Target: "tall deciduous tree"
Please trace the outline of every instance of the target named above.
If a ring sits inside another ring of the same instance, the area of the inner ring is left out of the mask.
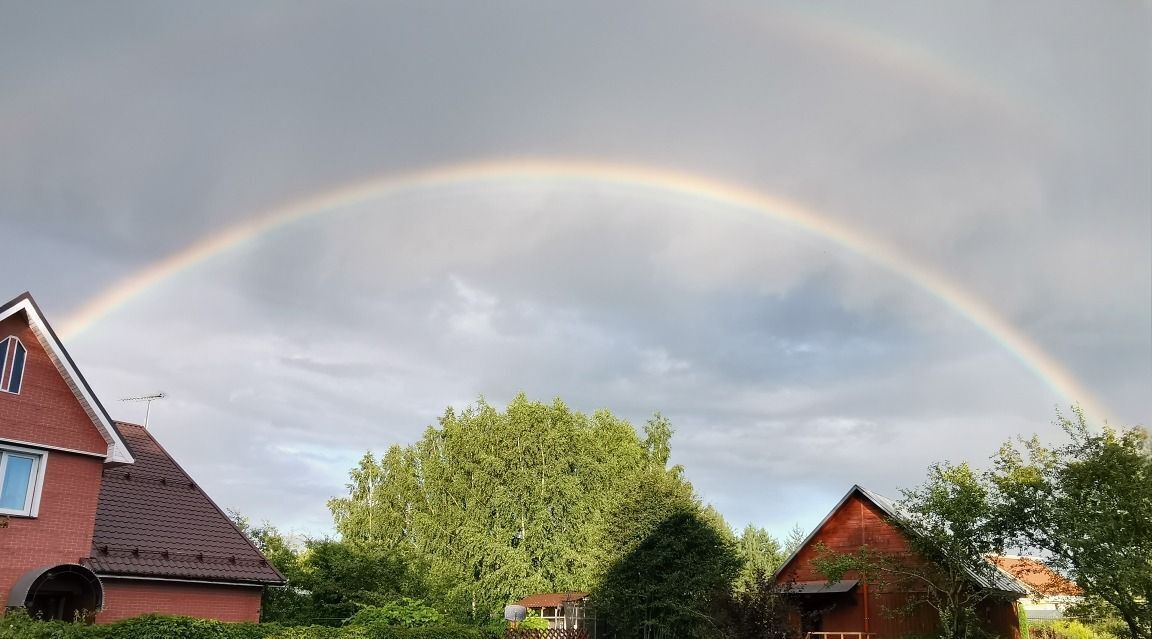
[[[1058,422],[1071,439],[1067,445],[1048,448],[1035,437],[1018,445],[1005,444],[998,456],[992,477],[1004,497],[999,511],[1005,532],[1019,544],[1044,549],[1052,567],[1071,576],[1086,593],[1098,596],[1112,605],[1124,620],[1134,638],[1152,639],[1152,455],[1148,454],[1149,432],[1140,428],[1094,430],[1088,427],[1081,410],[1074,409],[1071,417],[1058,415]]]
[[[670,449],[671,428],[663,418],[654,418],[642,439],[632,425],[603,410],[589,416],[572,410],[558,399],[550,404],[531,401],[521,394],[502,412],[482,400],[461,412],[450,410],[411,447],[393,447],[380,459],[367,454],[351,473],[348,496],[329,502],[339,531],[345,541],[381,544],[426,565],[432,587],[443,595],[439,605],[479,620],[509,601],[533,592],[590,589],[603,548],[604,516],[632,491],[644,473],[665,471]]]

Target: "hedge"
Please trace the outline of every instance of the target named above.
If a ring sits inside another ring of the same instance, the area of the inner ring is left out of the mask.
[[[0,619],[0,639],[499,639],[499,634],[486,629],[469,626],[450,625],[409,628],[381,624],[351,625],[340,627],[318,626],[303,626],[287,627],[276,624],[230,623],[184,617],[147,615],[104,625],[89,625],[61,622],[43,622],[30,619],[22,613],[14,612]]]

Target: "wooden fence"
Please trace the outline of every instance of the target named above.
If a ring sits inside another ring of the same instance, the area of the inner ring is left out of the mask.
[[[562,629],[558,628],[542,629],[528,629],[520,628],[514,629],[510,628],[506,630],[505,639],[589,639],[589,635],[585,629]]]

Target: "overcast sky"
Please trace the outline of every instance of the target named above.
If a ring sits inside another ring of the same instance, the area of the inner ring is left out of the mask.
[[[443,165],[508,158],[577,159],[676,170],[787,199],[887,244],[903,259],[943,275],[994,309],[1066,368],[1122,423],[1147,423],[1152,403],[1152,79],[1148,2],[964,2],[947,3],[497,2],[0,3],[0,212],[7,255],[0,297],[30,290],[56,326],[123,278],[266,210],[363,180]],[[1001,442],[1019,433],[1052,436],[1054,411],[1070,401],[964,314],[897,273],[826,238],[705,198],[589,179],[504,180],[405,191],[283,226],[177,272],[70,337],[65,343],[113,417],[139,422],[144,406],[116,400],[162,390],[170,397],[153,405],[150,429],[220,504],[303,534],[331,532],[325,501],[343,491],[347,471],[365,450],[412,442],[448,405],[461,407],[481,396],[500,405],[520,391],[587,411],[605,407],[640,424],[658,410],[675,424],[674,456],[701,493],[735,525],[753,522],[781,534],[796,522],[810,528],[854,482],[888,494],[920,482],[932,460],[985,462]]]

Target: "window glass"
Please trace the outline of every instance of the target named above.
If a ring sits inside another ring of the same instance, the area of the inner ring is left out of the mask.
[[[22,377],[24,369],[24,363],[26,351],[23,345],[16,341],[13,366],[10,375],[9,388],[9,392],[16,393],[20,392]]]
[[[15,336],[10,336],[0,341],[0,390],[16,394],[20,392],[27,350]]]
[[[36,461],[35,457],[5,453],[2,457],[4,472],[0,489],[0,509],[24,512],[30,499],[30,489],[33,485],[33,473],[35,469]]]

